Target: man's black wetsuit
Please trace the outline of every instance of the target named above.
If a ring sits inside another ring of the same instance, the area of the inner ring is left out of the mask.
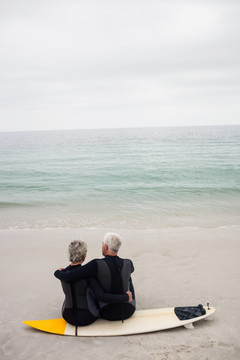
[[[103,290],[103,292],[118,295],[122,294],[128,290],[132,291],[133,299],[132,303],[126,302],[114,302],[114,303],[100,297],[100,292],[93,288],[92,289],[94,295],[100,304],[100,315],[104,318],[110,320],[121,320],[129,318],[135,312],[135,295],[133,286],[130,275],[134,270],[131,260],[127,260],[131,267],[129,272],[122,273],[126,260],[122,259],[117,256],[107,256],[101,260],[95,259],[85,265],[75,269],[70,272],[56,270],[55,276],[61,280],[72,283],[81,279],[92,278],[92,277],[97,278]],[[108,291],[105,279],[100,273],[99,263],[105,266],[106,264],[110,275],[110,291]],[[124,288],[124,283],[128,282],[128,289]]]
[[[62,311],[62,315],[65,320],[69,323],[73,325],[79,326],[83,326],[88,325],[94,322],[99,316],[99,310],[95,301],[95,298],[100,301],[112,303],[122,303],[128,301],[128,295],[126,294],[116,295],[105,293],[100,286],[97,280],[93,278],[87,279],[82,279],[78,278],[78,280],[71,282],[61,281],[63,290],[65,294],[65,300],[63,304]],[[72,266],[70,265],[61,271],[61,275],[68,275],[76,271],[81,268],[81,265],[76,265]],[[55,271],[55,276],[60,271]],[[91,293],[91,291],[94,295],[94,298]]]

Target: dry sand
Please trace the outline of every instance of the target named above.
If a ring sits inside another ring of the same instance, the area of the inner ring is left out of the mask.
[[[239,242],[240,227],[228,227],[215,229],[201,229],[194,228],[146,230],[118,230],[124,241],[119,256],[132,258],[135,266],[133,277],[137,300],[138,309],[204,304],[208,302],[217,309],[212,322],[202,321],[196,324],[194,330],[179,328],[155,333],[109,338],[78,338],[48,334],[30,328],[23,324],[22,320],[46,319],[60,317],[63,298],[60,282],[53,275],[55,268],[67,266],[67,246],[72,239],[81,238],[88,242],[88,261],[95,257],[101,257],[101,241],[106,229],[12,230],[0,230],[1,258],[1,290],[0,359],[45,359],[92,359],[144,359],[189,360],[240,359],[240,314],[239,307],[240,287]]]

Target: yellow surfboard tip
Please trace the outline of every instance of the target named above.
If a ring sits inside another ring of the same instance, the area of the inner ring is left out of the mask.
[[[30,321],[23,320],[23,323],[33,328],[43,331],[57,334],[64,335],[65,331],[66,325],[67,324],[65,320],[61,318],[62,319],[38,320],[32,320],[34,321],[28,320]]]

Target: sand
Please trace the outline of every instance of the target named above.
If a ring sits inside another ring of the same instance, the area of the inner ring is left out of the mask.
[[[101,240],[107,229],[10,230],[0,230],[1,301],[0,348],[0,359],[59,359],[122,359],[202,360],[211,359],[240,359],[240,314],[239,307],[240,287],[239,242],[240,226],[212,229],[194,228],[143,230],[116,230],[125,240],[119,255],[133,259],[135,267],[133,278],[136,294],[138,309],[204,304],[208,303],[217,308],[212,321],[202,321],[196,324],[194,330],[187,330],[183,327],[155,333],[109,338],[78,338],[48,334],[30,328],[23,324],[21,320],[29,320],[61,317],[61,309],[63,297],[60,281],[53,276],[54,269],[68,265],[67,246],[72,239],[81,238],[87,241],[89,250],[86,262],[95,257],[101,257]]]

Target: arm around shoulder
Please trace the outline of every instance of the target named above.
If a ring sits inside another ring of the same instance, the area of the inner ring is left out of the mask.
[[[96,260],[93,260],[91,261],[85,265],[78,267],[78,268],[71,271],[66,272],[58,270],[55,271],[54,275],[59,279],[63,281],[70,282],[74,282],[82,278],[94,277],[97,273],[97,265]]]

